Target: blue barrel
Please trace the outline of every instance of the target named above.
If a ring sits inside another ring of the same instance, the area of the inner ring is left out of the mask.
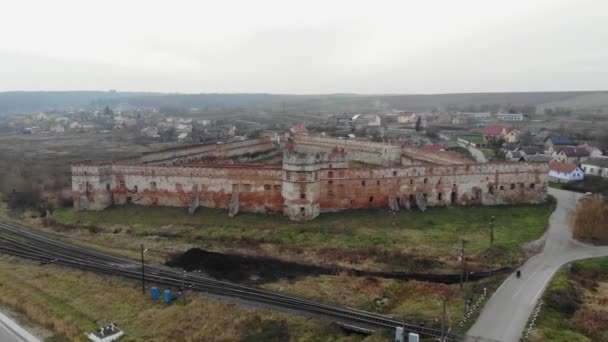
[[[150,298],[153,300],[158,300],[159,298],[159,291],[157,287],[152,287],[150,290]]]
[[[171,290],[167,289],[165,289],[163,295],[163,299],[164,303],[169,304],[171,303],[172,298],[171,294]]]

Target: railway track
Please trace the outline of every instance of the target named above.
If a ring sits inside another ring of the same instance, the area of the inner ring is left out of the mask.
[[[403,327],[406,332],[418,333],[422,336],[439,338],[444,335],[445,341],[468,341],[491,342],[491,340],[451,333],[443,333],[437,329],[406,323],[391,317],[354,309],[320,303],[288,295],[213,279],[190,273],[186,273],[165,267],[144,265],[146,281],[175,288],[180,288],[248,301],[325,317],[342,324],[356,326],[373,330],[377,329],[394,330],[398,327]],[[51,263],[97,273],[122,277],[134,280],[141,280],[141,266],[140,262],[77,246],[61,241],[12,225],[0,223],[0,252],[44,263]]]

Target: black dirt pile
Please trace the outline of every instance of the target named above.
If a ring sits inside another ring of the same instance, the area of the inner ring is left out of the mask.
[[[212,252],[197,248],[193,248],[180,255],[173,256],[166,264],[172,267],[180,267],[188,271],[200,270],[217,279],[225,279],[234,282],[261,283],[275,281],[282,278],[294,279],[301,276],[327,274],[335,274],[335,271],[327,268],[311,265],[302,264],[284,261],[274,258],[227,254]]]
[[[460,274],[428,274],[397,272],[370,271],[335,267],[320,266],[284,261],[276,258],[216,253],[197,248],[193,248],[182,254],[173,256],[165,265],[182,268],[189,272],[199,270],[217,279],[222,279],[234,282],[257,284],[276,281],[280,279],[295,279],[299,277],[314,275],[334,275],[340,272],[346,272],[355,276],[370,276],[406,280],[416,280],[450,284],[460,282]],[[511,268],[503,268],[498,270],[470,273],[469,280],[477,280],[490,276],[512,272]]]

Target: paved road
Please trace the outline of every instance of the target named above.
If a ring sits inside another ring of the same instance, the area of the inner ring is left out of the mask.
[[[488,161],[483,152],[475,147],[472,146],[461,142],[457,142],[461,147],[466,148],[470,152],[477,162],[481,163],[485,163]]]
[[[2,313],[0,311],[0,341],[5,342],[40,342],[40,340],[32,335],[28,332],[22,328],[14,321]]]
[[[573,260],[603,256],[608,256],[608,247],[594,247],[572,240],[567,220],[567,212],[575,206],[580,194],[550,188],[549,193],[558,199],[557,208],[550,218],[550,225],[545,246],[542,252],[529,260],[521,267],[522,277],[518,280],[513,274],[501,285],[485,306],[479,318],[468,333],[472,336],[478,336],[506,342],[519,341],[528,319],[541,295],[552,276],[562,265]]]

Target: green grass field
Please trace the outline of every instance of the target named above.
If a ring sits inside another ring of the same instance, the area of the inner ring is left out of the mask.
[[[403,211],[394,215],[382,209],[374,210],[358,210],[323,214],[314,220],[301,223],[291,221],[282,215],[267,215],[243,213],[234,218],[229,218],[225,210],[199,208],[194,215],[186,215],[185,209],[167,207],[119,206],[96,212],[75,212],[70,208],[56,210],[53,215],[56,221],[70,225],[107,227],[108,231],[121,226],[122,232],[134,237],[152,237],[176,245],[180,243],[215,249],[229,248],[244,249],[251,247],[269,250],[279,248],[281,254],[320,254],[326,258],[328,251],[336,252],[353,253],[371,248],[434,259],[442,259],[449,263],[455,260],[463,239],[468,240],[467,253],[473,257],[480,256],[487,251],[490,237],[490,217],[495,216],[495,246],[508,260],[500,260],[500,264],[517,261],[522,255],[521,243],[539,238],[545,230],[553,207],[550,203],[536,205],[522,205],[430,208],[424,213]],[[404,267],[387,260],[375,262],[375,266]]]
[[[479,143],[483,143],[483,137],[480,135],[462,135],[457,137],[468,141],[474,143],[478,144]]]

